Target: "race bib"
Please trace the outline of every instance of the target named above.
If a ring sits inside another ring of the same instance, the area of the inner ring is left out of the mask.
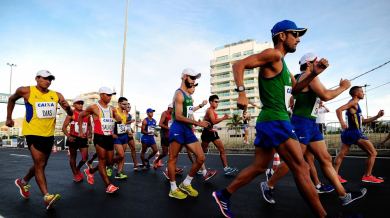
[[[115,127],[115,123],[113,119],[111,118],[100,118],[101,126],[102,132],[103,130],[104,135],[112,135],[112,131],[113,131]]]
[[[131,132],[131,124],[126,124],[126,130],[129,132]]]
[[[170,129],[171,124],[172,126],[173,121],[171,120],[169,121],[168,122],[168,126]]]
[[[148,126],[148,132],[153,132],[150,134],[148,135],[153,135],[154,134],[155,126]]]
[[[288,108],[290,103],[290,99],[292,95],[291,93],[292,89],[292,87],[290,86],[285,86],[285,101],[286,111],[287,109]]]
[[[321,98],[317,97],[311,113],[311,116],[316,117],[317,117],[318,113],[319,106],[320,100],[320,99]]]
[[[193,108],[195,107],[191,106],[187,106],[187,118],[192,120],[193,118]]]
[[[85,122],[83,122],[82,127],[83,133],[86,133],[87,131],[87,123]],[[75,132],[78,133],[79,133],[79,123],[77,122],[75,122]]]
[[[218,125],[217,124],[213,125],[213,126],[212,130],[217,131],[218,129]]]
[[[55,118],[56,116],[56,103],[54,102],[35,102],[35,106],[37,117],[41,119],[51,118]]]
[[[125,130],[127,130],[126,125],[127,124],[117,124],[117,133],[120,134],[124,134],[128,131]]]

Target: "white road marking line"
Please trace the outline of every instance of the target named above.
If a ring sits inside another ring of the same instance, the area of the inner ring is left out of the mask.
[[[9,155],[17,156],[30,157],[29,155],[23,155],[15,154],[11,154]],[[1,217],[0,216],[0,218],[1,218]]]

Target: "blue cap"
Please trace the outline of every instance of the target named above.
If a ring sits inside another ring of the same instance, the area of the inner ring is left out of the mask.
[[[150,108],[149,109],[148,108],[146,112],[148,113],[150,112],[154,112],[156,111]]]
[[[289,20],[284,20],[275,24],[271,31],[272,35],[272,38],[280,33],[284,31],[294,31],[299,32],[299,36],[303,36],[306,33],[307,29],[308,28],[298,28],[294,22]]]

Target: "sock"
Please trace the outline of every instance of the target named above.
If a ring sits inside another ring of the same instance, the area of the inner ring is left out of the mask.
[[[47,199],[45,197],[50,195],[48,192],[43,198],[45,200]]]
[[[23,177],[21,180],[21,184],[24,185],[24,186],[28,184],[28,182],[24,181]]]
[[[186,186],[190,185],[193,178],[194,177],[190,177],[188,174],[186,178],[183,182],[183,185]]]
[[[268,188],[273,189],[274,187],[269,186],[267,185],[269,184],[265,183]]]
[[[166,171],[168,171],[168,168],[166,166]]]
[[[207,170],[206,169],[202,171],[203,176],[206,176],[207,172]]]
[[[106,185],[106,188],[108,188],[108,186],[112,183],[110,183]]]
[[[340,196],[338,197],[342,200],[346,198],[347,196],[347,192],[345,196]]]
[[[222,196],[226,199],[230,199],[230,198],[232,195],[226,188],[222,190]]]
[[[171,191],[175,191],[177,188],[176,182],[174,181],[175,182],[170,182],[171,187]]]
[[[316,184],[316,188],[319,189],[321,187],[321,183],[320,182],[317,186]]]
[[[224,171],[226,171],[228,169],[228,165],[227,167],[224,167]]]

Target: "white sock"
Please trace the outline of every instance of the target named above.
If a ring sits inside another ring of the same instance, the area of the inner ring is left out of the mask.
[[[194,177],[190,177],[188,174],[186,178],[183,182],[183,185],[186,186],[190,185],[193,178]]]
[[[172,192],[173,190],[174,192],[177,188],[177,186],[175,180],[174,182],[170,182]]]
[[[207,170],[206,169],[202,171],[203,176],[206,176],[207,172]]]
[[[321,187],[321,183],[320,182],[317,186],[316,184],[316,188],[319,189]]]
[[[29,183],[25,181],[24,180],[22,177],[21,182],[22,185],[27,185]]]
[[[45,197],[51,195],[48,193],[42,198],[45,200],[46,200]]]
[[[226,171],[228,169],[228,165],[227,167],[224,167],[224,171]]]
[[[166,166],[166,171],[168,171],[168,168]]]

